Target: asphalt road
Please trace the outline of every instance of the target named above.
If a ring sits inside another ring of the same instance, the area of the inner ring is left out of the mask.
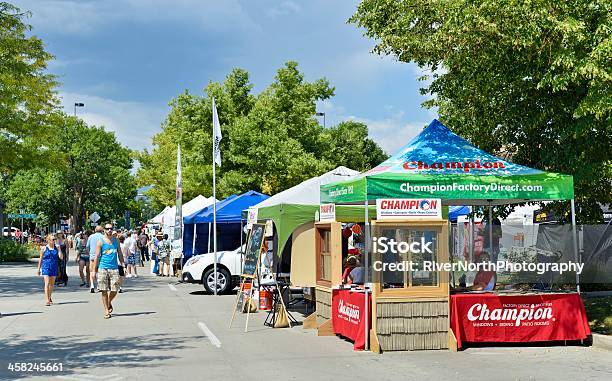
[[[41,279],[35,275],[35,264],[0,265],[0,361],[0,379],[127,380],[279,380],[538,380],[612,380],[612,352],[595,348],[577,347],[543,347],[475,348],[456,353],[445,351],[426,351],[377,354],[353,351],[350,343],[335,337],[317,337],[314,331],[304,330],[300,326],[289,329],[273,329],[263,326],[264,313],[251,314],[248,333],[244,333],[245,315],[238,316],[232,329],[228,327],[235,295],[215,296],[204,294],[202,285],[177,284],[174,279],[154,277],[147,275],[125,281],[124,291],[114,302],[114,317],[104,320],[100,295],[78,287],[77,267],[73,263],[69,269],[71,279],[69,287],[56,289],[53,306],[45,307]],[[9,363],[62,363],[62,371],[54,372],[39,371],[9,372]]]

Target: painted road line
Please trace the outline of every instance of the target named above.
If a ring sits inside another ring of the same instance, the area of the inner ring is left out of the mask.
[[[221,347],[221,342],[203,322],[198,322],[198,326],[200,329],[209,340],[211,344],[219,348]]]
[[[171,291],[177,291],[176,287],[172,284],[168,284],[168,288],[169,287]]]

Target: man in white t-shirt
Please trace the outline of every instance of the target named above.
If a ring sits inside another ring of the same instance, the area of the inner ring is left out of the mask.
[[[139,255],[137,255],[137,237],[135,233],[131,231],[130,231],[126,240],[125,241],[125,245],[127,248],[128,252],[128,256],[134,256],[135,258],[139,258]],[[135,265],[134,268],[135,270]]]

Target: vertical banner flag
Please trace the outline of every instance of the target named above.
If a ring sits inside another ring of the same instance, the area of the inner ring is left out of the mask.
[[[178,145],[177,158],[177,166],[176,189],[176,212],[175,217],[174,232],[172,240],[172,250],[174,258],[179,258],[182,254],[182,222],[182,175],[181,156],[180,145]]]
[[[213,161],[212,165],[213,181],[213,250],[214,254],[213,271],[213,275],[216,282],[217,278],[217,239],[216,208],[216,165],[221,166],[220,143],[222,138],[215,100],[213,97],[212,101],[213,123]],[[217,295],[217,286],[215,283],[214,291],[214,295]]]
[[[213,158],[215,163],[219,166],[221,166],[220,141],[221,143],[222,137],[221,131],[216,105],[214,97],[212,100],[213,124],[213,146],[214,144],[213,150],[214,156]]]

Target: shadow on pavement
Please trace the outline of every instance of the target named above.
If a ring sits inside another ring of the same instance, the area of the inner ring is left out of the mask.
[[[0,351],[0,363],[4,364],[0,371],[0,379],[18,379],[46,375],[49,379],[53,376],[63,376],[83,374],[95,370],[97,374],[101,371],[108,376],[121,373],[121,369],[131,368],[167,366],[167,361],[180,357],[179,350],[194,347],[185,343],[193,340],[193,337],[184,337],[163,333],[157,333],[153,335],[98,339],[91,336],[76,335],[63,337],[59,336],[43,336],[36,339],[22,340],[16,334],[3,339],[2,351]],[[26,363],[30,362],[39,363],[62,363],[63,372],[8,372],[6,364],[15,362]]]
[[[31,276],[0,276],[0,294],[3,298],[8,297],[19,297],[38,293],[43,294],[43,278],[36,275],[36,267],[32,265],[31,267],[32,271]],[[4,266],[0,266],[0,273],[2,270]]]
[[[2,317],[16,316],[23,315],[33,314],[37,314],[44,313],[41,311],[31,311],[29,312],[25,312],[7,313],[2,313]]]
[[[147,311],[145,312],[141,312],[123,313],[113,313],[112,316],[115,317],[123,317],[132,316],[147,315],[154,314],[157,312],[151,311]]]
[[[75,304],[79,304],[90,303],[87,301],[70,301],[68,302],[62,302],[54,303],[54,305],[60,305]]]

